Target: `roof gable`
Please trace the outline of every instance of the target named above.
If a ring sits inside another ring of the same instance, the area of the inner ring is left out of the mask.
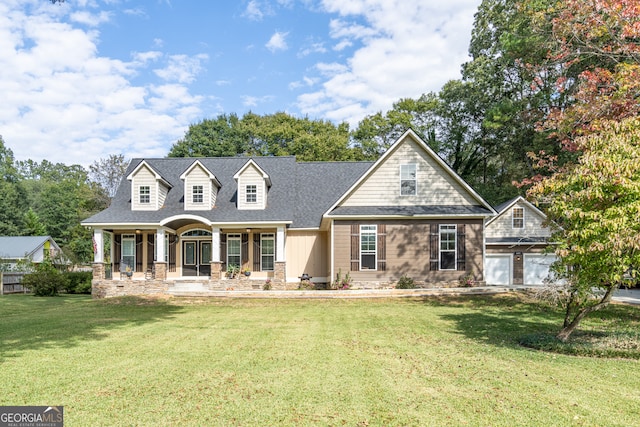
[[[272,186],[271,180],[269,176],[253,159],[249,159],[234,175],[233,178],[237,181],[244,172],[250,167],[255,168],[265,181],[267,186]]]
[[[38,249],[42,248],[47,241],[50,241],[53,249],[59,250],[60,248],[50,236],[2,236],[0,239],[0,258],[19,259],[32,256]]]
[[[208,175],[209,179],[213,182],[219,187],[222,187],[219,181],[213,173],[205,166],[202,163],[198,158],[189,167],[179,178],[184,181],[193,170],[198,167],[202,170]]]
[[[408,129],[324,214],[328,214],[338,207],[342,208],[359,206],[364,207],[383,207],[448,206],[452,207],[469,206],[479,206],[484,215],[496,214],[495,210],[439,157],[414,131]],[[407,196],[400,194],[401,179],[400,174],[401,165],[416,165],[416,194]]]
[[[148,169],[154,176],[156,180],[164,184],[167,188],[171,188],[173,186],[165,179],[152,167],[149,164],[146,160],[142,160],[127,177],[127,180],[133,180],[140,170],[144,168]]]

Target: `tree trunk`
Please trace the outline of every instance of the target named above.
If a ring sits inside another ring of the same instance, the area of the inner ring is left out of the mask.
[[[564,326],[556,336],[561,342],[566,342],[570,336],[578,326],[582,319],[590,313],[601,309],[605,307],[610,303],[614,290],[619,287],[613,285],[609,287],[600,301],[594,305],[585,307],[578,310],[571,322],[567,323],[569,316],[571,299],[568,305]]]

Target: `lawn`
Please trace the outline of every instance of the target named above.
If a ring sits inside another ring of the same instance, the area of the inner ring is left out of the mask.
[[[517,344],[521,336],[556,330],[561,315],[513,296],[440,299],[298,300],[146,300],[131,298],[95,301],[83,296],[44,298],[20,296],[0,296],[0,405],[65,405],[65,426],[185,425],[212,426],[318,425],[323,426],[627,426],[640,424],[640,362],[630,359],[591,358],[554,354],[527,349]],[[596,328],[640,319],[638,307],[613,306],[584,326]]]

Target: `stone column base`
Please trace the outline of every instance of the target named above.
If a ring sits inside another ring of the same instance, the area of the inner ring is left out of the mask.
[[[93,263],[92,268],[93,266],[93,277],[92,275],[93,280],[104,280],[105,278],[105,268],[104,263]]]
[[[167,264],[168,263],[155,261],[154,263],[155,275],[155,279],[158,280],[166,280],[167,276]]]
[[[220,262],[211,262],[210,267],[211,267],[210,280],[220,280],[222,277],[222,263]]]
[[[286,281],[286,262],[275,262],[274,269],[274,280],[277,281]]]

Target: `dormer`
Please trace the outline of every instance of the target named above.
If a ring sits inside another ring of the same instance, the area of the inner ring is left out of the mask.
[[[134,211],[154,211],[160,209],[164,204],[166,197],[171,185],[143,159],[127,178],[131,183],[131,209]]]
[[[219,181],[212,172],[211,172],[197,159],[179,178],[184,181],[184,210],[211,210],[215,205],[218,191],[221,186]]]
[[[237,208],[240,210],[258,210],[265,209],[267,204],[267,197],[268,189],[271,185],[271,181],[269,175],[251,159],[233,176],[237,183]]]

